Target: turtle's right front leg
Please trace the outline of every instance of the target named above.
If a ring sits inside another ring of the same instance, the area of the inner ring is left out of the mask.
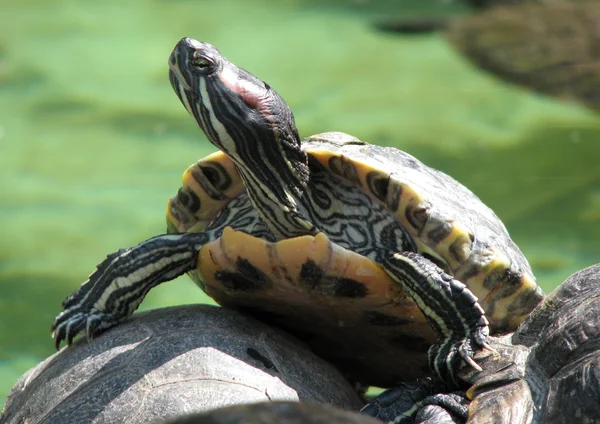
[[[131,315],[138,307],[150,289],[161,283],[172,280],[179,276],[196,268],[198,253],[201,247],[211,240],[207,232],[195,233],[171,234],[157,236],[145,241],[134,247],[120,250],[108,256],[76,291],[65,299],[62,304],[64,310],[55,318],[52,328],[55,345],[58,350],[62,339],[70,345],[74,336],[84,330],[89,341],[102,331],[114,326]]]

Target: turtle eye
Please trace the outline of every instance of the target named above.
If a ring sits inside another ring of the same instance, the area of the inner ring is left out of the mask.
[[[203,73],[207,73],[211,71],[212,70],[214,66],[214,62],[205,56],[198,55],[194,55],[191,59],[191,65],[199,71]]]

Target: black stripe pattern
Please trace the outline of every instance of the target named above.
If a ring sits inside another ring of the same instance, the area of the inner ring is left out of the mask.
[[[230,226],[237,230],[247,232],[268,240],[272,238],[245,197],[234,200],[220,213],[206,230],[199,233],[167,234],[154,237],[134,247],[120,250],[108,256],[81,286],[62,303],[64,310],[55,318],[52,329],[57,350],[62,340],[66,340],[70,345],[74,336],[84,331],[89,341],[97,334],[116,325],[131,315],[141,303],[146,295],[153,287],[196,269],[198,252],[203,245],[220,237],[225,227]]]
[[[211,142],[230,157],[238,169],[253,204],[274,235],[279,239],[317,233],[318,229],[298,212],[298,203],[301,199],[309,176],[306,154],[300,149],[300,140],[291,110],[277,92],[253,75],[229,62],[212,45],[184,38],[177,45],[170,59],[170,79],[174,89],[183,104]],[[202,69],[195,65],[201,60]]]

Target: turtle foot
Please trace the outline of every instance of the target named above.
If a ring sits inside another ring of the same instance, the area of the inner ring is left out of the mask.
[[[459,387],[460,385],[457,375],[462,366],[463,362],[477,371],[482,371],[481,367],[473,359],[476,352],[482,349],[493,350],[487,341],[489,334],[489,324],[484,311],[471,291],[462,283],[450,277],[442,278],[447,284],[444,289],[448,297],[455,300],[455,313],[446,316],[445,323],[438,332],[438,339],[428,352],[430,365],[440,379],[446,384],[452,387]]]
[[[120,250],[107,256],[77,291],[65,299],[62,304],[64,310],[55,318],[52,329],[56,349],[64,339],[70,345],[74,337],[84,330],[89,340],[101,332],[116,325],[121,321],[132,315],[150,289],[161,283],[171,280],[195,268],[197,255],[200,247],[208,241],[208,235],[204,233],[187,233],[183,234],[168,234],[156,236],[141,243],[134,247]]]
[[[466,336],[458,340],[450,337],[442,340],[438,340],[429,350],[428,354],[431,368],[443,382],[453,387],[458,387],[460,384],[457,374],[464,363],[477,371],[482,371],[482,368],[474,361],[473,357],[478,350],[485,349],[494,351],[487,342],[489,330],[487,324],[487,320],[482,316],[482,325],[467,333]]]
[[[463,392],[447,393],[446,387],[428,378],[412,383],[402,383],[398,386],[384,391],[365,406],[360,412],[386,422],[392,422],[396,424],[413,424],[422,423],[451,424],[464,423],[468,415],[468,400]]]
[[[80,288],[66,298],[61,305],[64,310],[56,316],[51,328],[52,335],[56,349],[58,350],[62,341],[66,341],[67,345],[71,345],[74,337],[85,330],[88,342],[103,331],[116,325],[121,318],[111,311],[98,309],[97,305],[102,304],[106,306],[106,302],[102,302],[103,294],[110,294],[110,291],[105,291],[105,287],[111,287],[119,270],[119,256],[128,253],[124,248],[116,252],[108,255],[106,259],[98,265],[96,271],[92,273],[87,281],[82,284]]]
[[[88,341],[91,341],[96,336],[107,329],[112,327],[118,324],[119,319],[107,312],[98,310],[94,308],[86,310],[78,305],[67,309],[56,316],[51,329],[55,347],[58,350],[62,341],[66,341],[67,345],[71,345],[74,337],[84,330]]]

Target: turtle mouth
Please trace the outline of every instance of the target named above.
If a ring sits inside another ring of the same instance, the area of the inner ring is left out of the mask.
[[[186,91],[191,91],[191,88],[182,74],[179,66],[178,59],[181,56],[177,53],[176,49],[170,56],[168,61],[169,65],[169,78],[172,85],[176,92],[179,96],[180,87],[183,87]]]
[[[180,72],[176,69],[171,68],[169,71],[169,79],[174,90],[178,97],[183,101],[182,97],[182,89],[188,93],[192,91],[190,86],[183,77]]]

